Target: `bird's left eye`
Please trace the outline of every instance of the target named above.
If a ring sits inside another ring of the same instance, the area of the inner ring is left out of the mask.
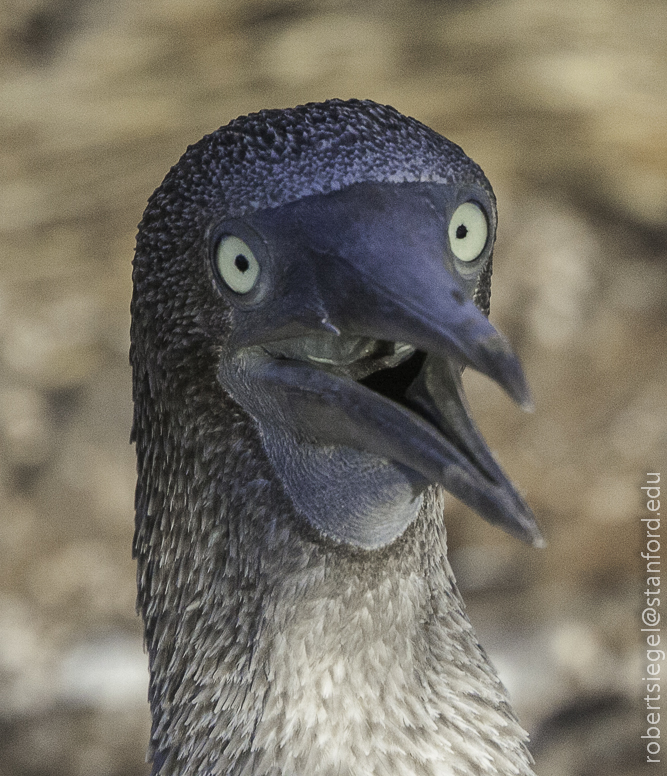
[[[239,294],[247,294],[253,289],[257,282],[260,271],[260,266],[253,252],[246,242],[233,235],[223,235],[218,244],[216,254],[216,262],[219,273],[223,280],[232,291]]]
[[[488,225],[486,216],[482,209],[474,202],[466,202],[457,208],[449,224],[448,233],[451,248],[455,257],[464,262],[471,262],[478,258],[486,245],[488,234]]]

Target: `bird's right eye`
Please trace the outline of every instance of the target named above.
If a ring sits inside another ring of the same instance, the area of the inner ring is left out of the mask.
[[[233,235],[223,235],[220,239],[216,251],[216,263],[220,276],[228,287],[237,294],[247,294],[255,287],[260,273],[260,266],[253,252],[246,242]]]

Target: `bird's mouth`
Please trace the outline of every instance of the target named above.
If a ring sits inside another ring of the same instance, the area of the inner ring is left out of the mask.
[[[472,419],[461,385],[462,364],[456,359],[434,356],[408,343],[333,333],[327,331],[265,343],[261,348],[267,358],[266,372],[275,388],[283,392],[302,426],[323,442],[350,445],[398,462],[422,475],[424,484],[439,483],[486,519],[534,546],[542,546],[543,540],[531,511],[495,460]]]

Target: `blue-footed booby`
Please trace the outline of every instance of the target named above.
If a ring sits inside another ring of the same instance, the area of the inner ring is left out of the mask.
[[[528,776],[533,773],[525,735],[509,705],[507,694],[471,628],[447,558],[443,503],[446,490],[498,527],[537,546],[543,542],[531,511],[490,452],[470,417],[460,376],[466,365],[489,376],[523,407],[531,404],[522,369],[506,339],[488,322],[492,255],[497,223],[495,196],[483,171],[459,147],[417,121],[372,101],[333,101],[242,116],[190,146],[149,200],[137,237],[132,305],[133,433],[138,462],[134,551],[138,564],[138,595],[150,665],[153,776]]]

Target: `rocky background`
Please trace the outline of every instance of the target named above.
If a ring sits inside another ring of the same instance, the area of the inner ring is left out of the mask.
[[[468,374],[468,391],[478,421],[506,468],[525,491],[550,541],[544,552],[521,547],[452,501],[449,516],[451,554],[474,624],[513,694],[518,712],[530,730],[541,776],[638,776],[660,766],[643,766],[645,653],[639,643],[643,583],[639,558],[646,472],[667,472],[666,246],[667,173],[667,4],[659,0],[469,0],[393,0],[359,3],[342,0],[2,0],[0,15],[0,776],[137,776],[147,773],[146,661],[134,607],[134,569],[130,554],[135,459],[128,443],[131,411],[127,354],[132,242],[146,199],[188,144],[242,113],[332,97],[366,97],[394,105],[453,139],[480,163],[495,186],[501,213],[491,318],[520,351],[534,392],[536,413],[524,415],[488,380]]]

